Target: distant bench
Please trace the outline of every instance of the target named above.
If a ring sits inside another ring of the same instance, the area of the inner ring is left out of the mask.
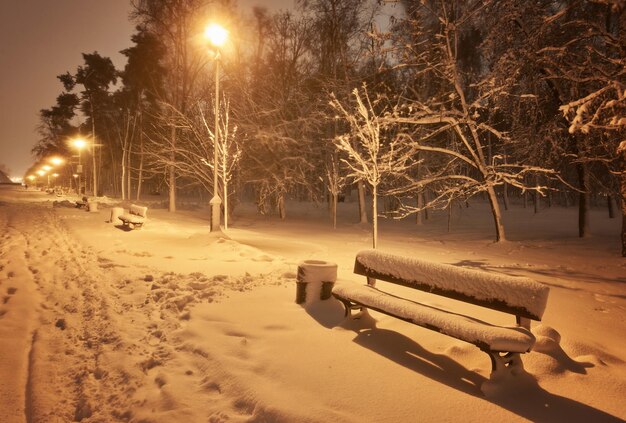
[[[81,201],[76,201],[76,208],[83,208],[83,207],[87,208],[88,202],[88,197],[84,196],[83,196]]]
[[[384,253],[374,250],[364,250],[356,255],[354,273],[368,277],[366,285],[344,283],[335,285],[332,294],[346,306],[346,316],[352,316],[352,310],[368,308],[441,333],[475,345],[490,356],[493,373],[505,370],[522,370],[523,366],[520,355],[531,350],[535,342],[535,337],[530,331],[530,319],[540,321],[547,303],[549,288],[531,279],[491,273]],[[383,291],[375,287],[376,279],[496,310],[516,316],[517,326],[497,326],[465,315],[409,300]]]
[[[147,212],[148,208],[132,204],[129,209],[128,213],[125,213],[117,217],[122,221],[124,226],[128,227],[131,229],[136,229],[141,228],[147,219]]]

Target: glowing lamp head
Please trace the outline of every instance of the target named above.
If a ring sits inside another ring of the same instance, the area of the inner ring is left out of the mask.
[[[63,163],[63,159],[59,157],[52,157],[49,161],[51,163],[56,166],[61,164]]]
[[[44,174],[47,173],[43,170],[38,170],[36,173],[40,176],[46,175]]]
[[[214,23],[209,25],[205,29],[204,35],[208,39],[210,43],[216,47],[221,47],[226,41],[228,37],[228,31],[223,27]]]
[[[59,176],[59,174],[58,173],[54,173],[51,175],[55,178]]]
[[[27,175],[27,179],[31,181],[32,181],[37,178],[33,175],[29,175],[28,177]]]
[[[46,172],[52,169],[52,167],[48,165],[44,165],[43,167],[42,165],[42,169],[45,173]]]
[[[80,150],[86,147],[87,143],[84,139],[78,138],[79,139],[75,139],[72,141],[72,145],[79,150]]]

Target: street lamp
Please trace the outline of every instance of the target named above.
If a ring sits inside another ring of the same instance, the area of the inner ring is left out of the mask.
[[[36,176],[32,175],[28,175],[27,178],[30,182],[32,186],[33,182],[34,181],[36,180]],[[27,184],[26,187],[27,188],[28,188]]]
[[[80,195],[81,185],[81,176],[82,172],[81,155],[81,150],[86,147],[87,143],[84,139],[80,138],[72,140],[71,145],[78,150],[78,162],[77,171],[78,177],[77,194]]]
[[[219,125],[219,67],[220,49],[225,43],[228,37],[228,31],[220,25],[214,23],[209,25],[205,29],[205,36],[215,49],[215,116],[214,139],[213,184],[213,189],[214,193],[213,197],[210,201],[211,209],[211,232],[220,231],[221,205],[222,201],[218,193],[218,147]]]
[[[49,159],[49,162],[56,166],[57,166],[63,163],[64,161],[62,158],[58,157],[53,157]]]
[[[40,170],[37,171],[37,174],[43,177],[45,174],[47,177],[47,188],[49,188],[50,184],[48,171],[52,168],[51,167],[47,165],[43,165]]]

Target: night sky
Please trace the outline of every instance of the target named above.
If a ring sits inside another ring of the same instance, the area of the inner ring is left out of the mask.
[[[125,58],[118,52],[131,45],[130,37],[135,26],[127,19],[131,9],[130,0],[0,0],[0,163],[9,168],[11,177],[21,177],[34,161],[30,153],[38,138],[37,127],[39,110],[53,106],[56,98],[62,91],[62,85],[55,77],[68,71],[73,72],[82,62],[81,53],[90,53],[94,51],[111,58],[118,69],[124,68]],[[258,4],[269,8],[287,8],[293,5],[294,0],[241,0],[237,3],[243,8]]]

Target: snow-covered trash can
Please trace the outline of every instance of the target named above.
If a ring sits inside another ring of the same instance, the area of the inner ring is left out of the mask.
[[[92,212],[97,212],[98,210],[98,203],[94,201],[88,201],[87,206],[87,211]]]
[[[321,300],[326,300],[331,297],[332,289],[337,278],[337,264],[330,262],[319,260],[305,260],[298,265],[298,269],[296,283],[297,287],[296,294],[296,303],[300,304],[307,303],[312,303]]]
[[[120,207],[114,207],[110,209],[112,210],[111,211],[109,223],[120,223],[119,219],[118,218],[124,213],[124,209]]]

